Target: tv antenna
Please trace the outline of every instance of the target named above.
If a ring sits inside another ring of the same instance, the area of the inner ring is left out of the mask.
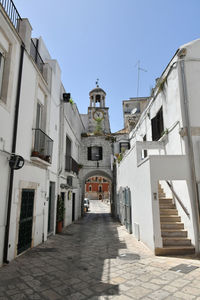
[[[139,59],[135,65],[135,68],[137,66],[138,73],[137,82],[137,98],[139,95],[139,87],[140,75],[140,71],[146,72],[148,71],[140,67],[140,61]]]

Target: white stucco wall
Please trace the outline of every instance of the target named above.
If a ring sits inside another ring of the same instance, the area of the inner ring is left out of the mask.
[[[129,186],[131,193],[132,217],[132,222],[133,234],[135,237],[134,227],[134,223],[139,225],[140,235],[140,240],[150,247],[153,251],[154,247],[154,236],[153,225],[152,202],[152,195],[150,173],[150,168],[149,161],[147,161],[139,167],[137,167],[136,147],[134,147],[126,153],[125,157],[118,166],[117,171],[117,191],[119,191],[120,187],[124,187]]]

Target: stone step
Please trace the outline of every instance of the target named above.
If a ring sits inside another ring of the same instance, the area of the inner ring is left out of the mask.
[[[158,255],[162,256],[163,255],[187,255],[194,254],[195,252],[195,248],[192,246],[166,246],[162,248],[156,248],[155,250],[155,254]]]
[[[172,203],[173,204],[172,198],[159,197],[159,202],[160,204],[163,203],[161,204],[166,203],[167,205],[167,203],[171,204]]]
[[[163,215],[178,215],[178,213],[177,209],[172,209],[166,208],[162,209],[164,208],[160,208],[160,214]]]
[[[180,229],[184,229],[184,224],[180,222],[166,222],[162,221],[161,224],[161,230],[166,229],[175,229],[173,230]]]
[[[187,231],[185,230],[179,229],[181,230],[177,229],[162,229],[161,232],[161,236],[164,237],[187,237]]]
[[[181,221],[181,217],[180,216],[172,215],[160,215],[160,221],[163,222],[180,222]]]
[[[191,246],[191,240],[187,238],[181,237],[163,237],[163,246]]]
[[[162,204],[159,205],[160,209],[176,209],[176,206],[173,204],[164,204],[166,203]]]
[[[161,198],[165,198],[166,194],[162,192],[163,193],[158,192],[158,197]]]

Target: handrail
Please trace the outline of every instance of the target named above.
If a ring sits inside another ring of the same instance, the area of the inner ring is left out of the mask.
[[[188,217],[189,219],[190,217],[190,215],[187,209],[182,202],[179,197],[174,190],[171,184],[167,181],[166,182],[167,184],[175,197],[184,211]]]
[[[19,13],[12,0],[0,0],[0,4],[1,4],[3,8],[10,20],[13,25],[18,32],[19,26],[19,20],[21,20],[20,14]]]

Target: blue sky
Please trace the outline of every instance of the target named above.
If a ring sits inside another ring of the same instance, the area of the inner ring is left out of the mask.
[[[122,101],[137,96],[137,69],[135,65],[139,59],[142,68],[148,71],[140,73],[139,96],[149,96],[150,90],[155,84],[155,79],[160,76],[177,49],[182,45],[200,37],[200,24],[199,20],[200,0],[98,0],[41,0],[13,0],[22,18],[28,18],[33,28],[33,37],[42,37],[52,57],[58,61],[62,71],[62,80],[67,92],[70,92],[79,109],[80,113],[87,113],[87,108],[89,104],[89,91],[95,87],[96,78],[99,78],[99,85],[107,92],[106,104],[109,108],[112,133],[123,128]]]

